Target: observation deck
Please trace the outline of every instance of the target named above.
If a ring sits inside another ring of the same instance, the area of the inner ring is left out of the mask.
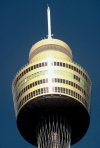
[[[90,108],[91,86],[91,81],[87,73],[80,65],[75,63],[72,58],[72,52],[69,46],[64,42],[60,40],[56,39],[49,38],[40,41],[33,45],[30,51],[29,56],[29,63],[26,65],[18,72],[13,81],[12,88],[13,96],[18,128],[20,132],[25,139],[32,144],[37,145],[36,138],[36,131],[35,131],[39,116],[44,112],[50,113],[51,111],[55,112],[60,111],[65,113],[68,118],[71,125],[71,144],[74,144],[82,138],[86,132],[88,128],[90,119],[89,114]]]

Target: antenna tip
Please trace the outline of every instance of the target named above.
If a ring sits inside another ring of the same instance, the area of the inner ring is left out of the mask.
[[[47,7],[49,10],[49,5],[47,3]]]

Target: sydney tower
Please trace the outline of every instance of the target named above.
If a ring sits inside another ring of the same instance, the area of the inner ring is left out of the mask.
[[[89,114],[90,108],[91,86],[91,81],[86,71],[78,64],[73,61],[72,51],[68,45],[64,42],[60,40],[52,38],[51,31],[50,7],[47,8],[48,24],[48,38],[40,41],[33,45],[29,53],[29,63],[19,70],[14,79],[12,85],[12,90],[15,110],[18,129],[25,140],[39,148],[70,148],[70,146],[80,140],[85,134],[88,128],[90,120],[90,116]]]

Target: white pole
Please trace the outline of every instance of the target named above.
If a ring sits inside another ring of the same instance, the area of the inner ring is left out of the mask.
[[[48,38],[51,38],[51,24],[50,11],[50,7],[48,5],[47,12],[48,24]]]

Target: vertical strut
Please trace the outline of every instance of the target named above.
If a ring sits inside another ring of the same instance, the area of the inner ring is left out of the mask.
[[[64,117],[60,115],[61,116],[57,115],[53,115],[53,114],[51,115],[47,115],[41,118],[41,116],[39,122],[38,121],[37,133],[37,140],[38,148],[63,148],[67,147],[65,148],[70,148],[70,142],[71,132],[68,120]]]

